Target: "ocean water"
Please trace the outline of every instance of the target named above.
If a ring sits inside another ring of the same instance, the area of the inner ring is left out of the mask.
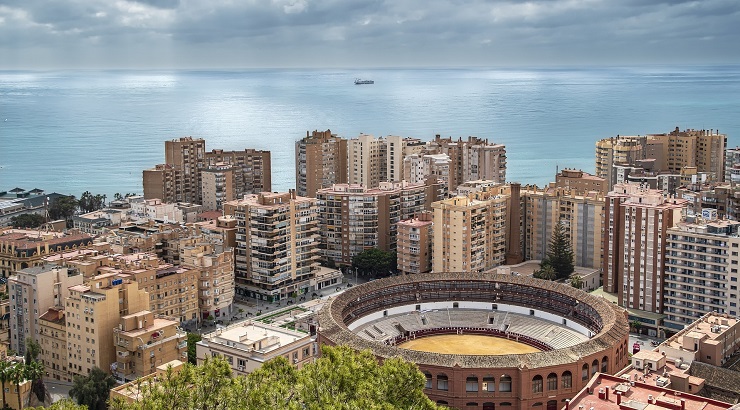
[[[557,168],[571,167],[594,172],[594,142],[603,137],[665,132],[675,128],[716,129],[727,134],[730,148],[740,141],[740,66],[704,66],[700,67],[632,67],[585,69],[432,69],[182,71],[0,71],[0,189],[36,188],[79,196],[86,190],[112,197],[114,193],[142,193],[142,170],[164,161],[164,141],[183,136],[204,137],[207,149],[232,150],[250,148],[271,150],[273,191],[282,191],[294,187],[294,142],[313,129],[327,130],[351,139],[362,132],[378,136],[399,135],[431,140],[435,134],[456,137],[478,136],[506,145],[508,154],[508,180],[543,185],[553,180]],[[355,77],[376,80],[374,85],[353,85]]]

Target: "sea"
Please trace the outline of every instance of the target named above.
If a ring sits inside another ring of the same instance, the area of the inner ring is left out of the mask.
[[[185,136],[206,139],[206,149],[242,150],[248,148],[271,150],[273,191],[285,191],[295,186],[294,143],[312,130],[327,130],[349,139],[364,133],[379,136],[395,135],[431,140],[437,134],[452,138],[475,136],[506,145],[508,160],[507,180],[542,186],[553,180],[558,169],[573,168],[594,172],[595,141],[610,136],[669,132],[674,129],[712,129],[728,135],[728,148],[740,143],[740,66],[644,66],[597,68],[317,69],[202,70],[0,71],[0,191],[21,187],[80,196],[85,190],[112,198],[115,193],[142,193],[142,171],[164,161],[164,141]],[[355,78],[374,80],[373,85],[354,85]]]

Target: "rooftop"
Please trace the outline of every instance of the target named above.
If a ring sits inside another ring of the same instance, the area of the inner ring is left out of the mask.
[[[244,322],[237,323],[216,330],[216,331],[203,335],[203,339],[200,343],[207,345],[211,343],[222,345],[248,352],[257,352],[265,354],[300,340],[311,338],[308,334],[251,320]]]
[[[661,346],[664,346],[679,350],[683,350],[683,337],[690,337],[698,339],[706,338],[710,340],[714,340],[723,337],[726,330],[731,329],[738,322],[738,318],[724,314],[708,313],[701,318],[693,323],[662,343]]]

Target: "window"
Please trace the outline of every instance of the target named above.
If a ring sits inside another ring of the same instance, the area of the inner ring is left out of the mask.
[[[564,389],[568,389],[572,388],[572,375],[570,371],[567,371],[563,373],[561,378],[562,382],[562,388]]]
[[[512,390],[512,380],[510,376],[508,375],[502,375],[502,376],[499,381],[499,392],[511,392]]]
[[[554,373],[550,373],[547,378],[547,387],[548,391],[557,390],[558,388],[558,382],[557,375]]]
[[[448,389],[448,378],[445,374],[441,374],[437,376],[437,389],[440,390],[447,391]]]
[[[478,378],[474,376],[470,376],[472,377],[467,377],[466,382],[466,392],[477,392],[478,390]]]
[[[482,389],[484,392],[494,392],[495,390],[495,381],[494,377],[490,376],[487,376],[483,378]]]
[[[601,372],[603,373],[607,373],[608,369],[608,358],[605,356],[604,356],[601,363]]]
[[[425,389],[431,389],[432,387],[432,376],[430,373],[424,372],[425,377],[426,381],[425,384]]]
[[[599,362],[596,358],[592,363],[591,370],[591,374],[592,376],[597,373],[599,365]]]
[[[542,393],[543,391],[543,380],[542,376],[538,375],[532,379],[532,393]]]
[[[588,364],[584,364],[582,368],[582,381],[588,380],[588,376],[589,368]]]

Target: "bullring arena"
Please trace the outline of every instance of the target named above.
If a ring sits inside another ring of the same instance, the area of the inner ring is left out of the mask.
[[[460,409],[529,409],[552,410],[559,409],[584,386],[595,372],[614,373],[628,364],[628,322],[623,311],[605,300],[565,285],[526,277],[478,273],[438,273],[390,277],[351,288],[327,303],[319,315],[318,342],[331,345],[344,344],[360,350],[369,349],[380,358],[398,356],[417,364],[426,377],[425,393],[437,403]]]

